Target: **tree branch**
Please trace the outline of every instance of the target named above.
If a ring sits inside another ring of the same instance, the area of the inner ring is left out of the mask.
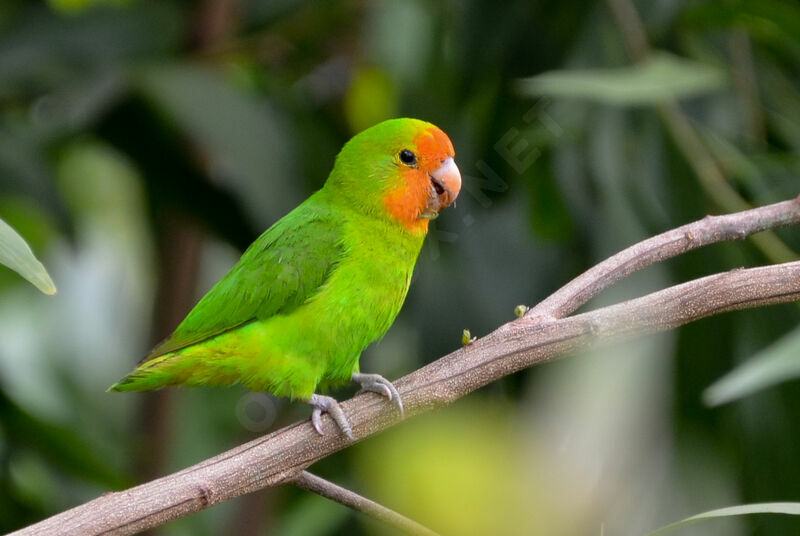
[[[800,198],[727,215],[709,216],[703,219],[666,232],[633,245],[589,269],[527,312],[526,317],[540,316],[561,318],[573,312],[603,290],[632,273],[653,264],[706,245],[718,242],[744,239],[752,234],[771,229],[800,224]]]
[[[291,482],[300,488],[320,495],[355,510],[413,536],[438,536],[438,534],[420,524],[373,501],[363,497],[347,489],[337,485],[307,471],[303,471]]]
[[[537,312],[504,325],[490,334],[394,382],[404,400],[407,416],[412,416],[452,402],[489,383],[527,367],[555,359],[582,347],[669,329],[721,312],[800,300],[800,261],[758,268],[740,269],[705,277],[615,305],[562,319],[552,318],[574,309],[608,285],[640,268],[703,244],[733,238],[743,238],[748,233],[800,222],[800,199],[726,216],[708,218],[635,245],[586,273],[532,310]],[[295,481],[307,467],[317,461],[352,444],[343,437],[328,417],[324,419],[324,436],[318,436],[307,421],[299,422],[165,477],[120,492],[110,493],[14,533],[18,536],[67,534],[94,535],[126,535],[159,525],[232,498],[270,486]],[[399,420],[396,412],[381,396],[365,392],[341,404],[359,441],[394,425]]]

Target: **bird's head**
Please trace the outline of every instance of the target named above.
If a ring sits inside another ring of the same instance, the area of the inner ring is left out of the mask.
[[[344,193],[350,202],[372,214],[399,222],[406,229],[415,233],[426,233],[429,220],[436,218],[440,211],[454,202],[461,188],[461,175],[454,161],[455,154],[451,141],[444,132],[432,124],[414,119],[403,118],[384,121],[354,136],[344,147],[337,158],[336,164],[326,187]]]

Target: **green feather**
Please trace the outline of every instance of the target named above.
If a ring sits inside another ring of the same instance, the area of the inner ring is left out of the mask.
[[[318,290],[341,255],[341,223],[332,211],[312,197],[266,231],[252,243],[235,266],[204,296],[170,337],[154,348],[144,361],[190,346],[257,319],[265,319],[275,314],[288,314]]]
[[[133,372],[109,388],[116,391],[149,390],[171,385],[225,385],[241,383],[252,389],[305,400],[320,386],[345,383],[358,368],[358,358],[365,347],[387,332],[403,304],[425,233],[411,233],[388,215],[382,202],[387,192],[398,185],[399,175],[394,158],[398,150],[410,143],[415,133],[432,125],[414,120],[404,119],[385,122],[356,136],[342,150],[325,187],[268,229],[250,246],[230,272],[211,289],[167,340],[158,345]]]

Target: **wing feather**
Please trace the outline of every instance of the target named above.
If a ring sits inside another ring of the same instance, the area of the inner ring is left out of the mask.
[[[286,314],[312,297],[329,276],[342,254],[341,220],[313,196],[263,233],[245,252],[237,263],[198,303],[170,336],[147,355],[144,361],[197,344],[256,319],[264,319],[276,314]]]

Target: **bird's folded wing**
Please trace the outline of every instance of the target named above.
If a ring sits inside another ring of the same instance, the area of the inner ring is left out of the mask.
[[[245,252],[237,263],[200,301],[177,328],[174,333],[150,352],[143,361],[196,344],[256,319],[264,319],[276,314],[286,314],[312,297],[326,280],[342,255],[341,222],[333,212],[312,202],[312,197],[263,233]]]

